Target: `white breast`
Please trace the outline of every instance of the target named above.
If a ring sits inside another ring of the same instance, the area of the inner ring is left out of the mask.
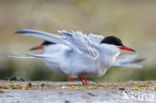
[[[97,70],[97,75],[98,77],[103,76],[106,71],[113,65],[116,59],[119,55],[120,54],[120,50],[116,46],[112,45],[103,44],[100,50],[100,55],[99,64],[99,68]]]

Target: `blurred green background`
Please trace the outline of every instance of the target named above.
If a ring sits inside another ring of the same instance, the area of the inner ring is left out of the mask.
[[[87,34],[91,32],[105,36],[110,35],[114,35],[119,37],[123,40],[124,44],[135,49],[140,56],[147,59],[141,64],[145,67],[143,69],[115,68],[109,69],[107,73],[103,77],[94,79],[94,80],[99,81],[105,81],[116,82],[130,80],[156,80],[156,61],[155,63],[156,57],[156,0],[0,0],[0,79],[12,76],[18,76],[26,79],[27,80],[46,80],[59,81],[66,80],[66,78],[60,75],[56,75],[47,68],[42,61],[37,60],[33,60],[19,59],[8,58],[8,55],[13,55],[12,52],[35,53],[40,53],[43,51],[30,52],[29,49],[42,43],[43,40],[36,38],[29,37],[21,35],[14,35],[14,32],[20,29],[24,28],[42,30],[48,32],[57,33],[58,30],[66,29],[67,30],[80,30]]]

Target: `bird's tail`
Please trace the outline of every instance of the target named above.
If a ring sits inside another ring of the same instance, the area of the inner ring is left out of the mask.
[[[140,64],[138,64],[145,60],[146,59],[140,58],[142,59],[138,58],[137,59],[138,55],[122,55],[124,56],[119,56],[116,60],[113,66],[116,67],[122,67],[135,68],[140,68],[144,67]]]

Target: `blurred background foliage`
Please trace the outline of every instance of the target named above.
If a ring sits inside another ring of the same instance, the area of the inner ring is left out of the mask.
[[[20,29],[25,28],[41,30],[48,32],[57,33],[58,30],[66,29],[67,30],[80,30],[87,34],[91,32],[105,36],[109,35],[113,35],[117,36],[121,38],[125,44],[135,49],[140,56],[141,57],[146,58],[146,61],[142,63],[145,67],[142,69],[116,68],[111,68],[103,77],[93,79],[96,81],[107,81],[114,82],[130,80],[156,80],[156,66],[155,62],[156,58],[156,10],[156,0],[0,0],[0,79],[12,76],[18,76],[24,78],[28,80],[48,80],[59,81],[66,80],[66,78],[60,75],[56,75],[46,67],[42,61],[36,60],[32,60],[18,59],[8,58],[8,55],[12,55],[11,52],[36,53],[42,53],[42,51],[30,52],[29,49],[42,43],[43,40],[36,38],[28,37],[20,35],[15,35],[14,32]],[[125,52],[126,54],[129,52]]]

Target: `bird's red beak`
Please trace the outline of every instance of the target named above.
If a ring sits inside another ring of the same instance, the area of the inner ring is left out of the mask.
[[[118,47],[122,50],[124,50],[136,52],[135,50],[130,48],[126,46],[125,46]]]
[[[30,51],[34,50],[38,50],[43,49],[43,46],[37,46],[32,48],[31,47]]]

